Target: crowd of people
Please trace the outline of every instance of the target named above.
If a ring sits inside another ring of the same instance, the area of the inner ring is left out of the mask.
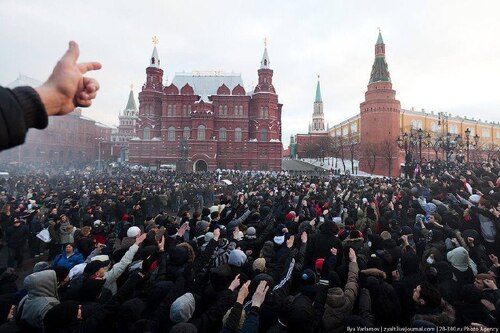
[[[9,179],[0,180],[0,221],[3,251],[7,251],[8,261],[0,277],[0,332],[342,332],[389,326],[400,332],[406,327],[431,331],[446,327],[496,331],[500,321],[500,262],[500,164],[493,160],[475,165],[445,165],[412,174],[410,178],[368,178],[332,175],[327,177],[293,176],[283,173],[206,172],[185,174],[156,171],[145,172],[123,168],[107,173],[80,171],[50,174],[40,170],[13,172]],[[17,276],[26,266],[26,255],[36,262],[22,282]]]

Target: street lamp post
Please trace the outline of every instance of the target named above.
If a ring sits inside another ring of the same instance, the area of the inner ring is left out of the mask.
[[[450,148],[451,138],[451,133],[448,132],[446,135],[446,139],[443,144],[444,145],[443,148],[445,149],[443,149],[446,156],[446,160],[448,163],[449,159],[449,156],[448,156]]]
[[[104,141],[104,138],[100,137],[99,138],[95,138],[95,140],[98,140],[98,171],[101,171],[101,144],[103,139]]]
[[[99,140],[98,143],[98,171],[101,171],[101,142],[103,141]]]
[[[421,165],[422,161],[422,144],[423,132],[421,128],[419,128],[417,132],[419,145],[419,162]]]
[[[478,134],[475,134],[474,138],[473,136],[474,142],[474,147],[476,152],[475,154],[477,160],[477,148],[479,143],[480,137],[479,138]]]
[[[410,162],[411,164],[411,157],[409,154],[409,141],[413,139],[413,135],[409,137],[407,133],[405,133],[400,136],[398,136],[397,141],[399,148],[404,148],[405,154],[405,160],[404,167],[405,177],[408,177],[408,166]]]
[[[425,138],[425,143],[427,150],[427,158],[428,162],[430,158],[429,156],[429,152],[431,144],[432,137],[431,137],[430,133],[428,133]]]
[[[471,131],[468,127],[465,132],[466,140],[466,145],[467,163],[469,163],[469,148],[470,141],[469,143]]]

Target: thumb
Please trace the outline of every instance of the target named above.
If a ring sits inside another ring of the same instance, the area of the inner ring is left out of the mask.
[[[69,47],[68,49],[61,59],[61,61],[67,61],[73,64],[76,64],[76,62],[79,56],[79,47],[77,43],[73,41],[70,41],[69,43]]]

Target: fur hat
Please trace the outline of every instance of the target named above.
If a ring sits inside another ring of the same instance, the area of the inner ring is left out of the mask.
[[[264,258],[258,258],[253,262],[252,267],[252,268],[254,271],[265,272],[266,268],[266,262]]]

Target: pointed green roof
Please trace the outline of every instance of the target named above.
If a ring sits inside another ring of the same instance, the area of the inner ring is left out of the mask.
[[[369,84],[376,82],[389,82],[391,81],[390,76],[390,74],[388,70],[388,66],[385,60],[385,57],[381,56],[377,56],[375,59],[372,69]]]
[[[316,93],[315,102],[322,102],[322,100],[320,88],[320,84],[319,79],[317,83]]]
[[[137,110],[137,109],[134,97],[133,91],[131,90],[129,94],[129,97],[125,110]]]
[[[379,31],[378,38],[376,44],[376,45],[383,44],[384,44],[383,37],[382,39],[381,31]]]

